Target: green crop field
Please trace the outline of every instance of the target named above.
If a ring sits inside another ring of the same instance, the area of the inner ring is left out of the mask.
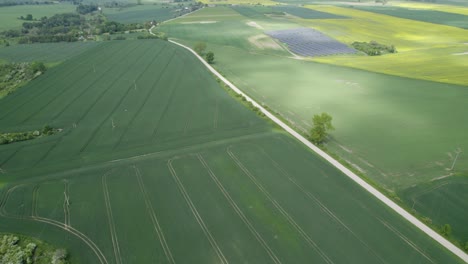
[[[408,19],[426,22],[445,25],[463,28],[468,30],[468,16],[464,15],[445,12],[438,11],[434,10],[423,10],[402,8],[398,7],[386,6],[355,6],[354,8],[366,11]]]
[[[238,86],[258,101],[266,105],[300,130],[306,133],[311,127],[313,115],[322,112],[331,113],[336,130],[326,147],[369,178],[390,191],[400,194],[409,187],[452,175],[451,167],[458,149],[465,151],[468,147],[466,132],[468,127],[465,121],[468,94],[466,74],[467,62],[462,54],[466,51],[465,30],[337,7],[313,6],[316,10],[351,17],[347,19],[325,19],[321,20],[289,19],[253,15],[216,17],[217,22],[209,25],[195,22],[207,20],[209,16],[190,15],[163,25],[160,30],[190,45],[200,41],[206,41],[209,49],[216,53],[215,67]],[[374,40],[407,48],[396,54],[378,57],[358,56],[331,56],[313,60],[323,62],[411,77],[414,79],[405,78],[302,60],[291,59],[289,54],[273,53],[271,49],[257,50],[248,40],[262,31],[297,27],[311,26],[347,43],[359,39],[363,41]],[[461,240],[467,217],[453,218],[454,236]],[[468,156],[463,152],[458,158],[454,170],[461,173],[468,171]],[[419,213],[434,219],[434,225],[441,225],[433,211],[423,209],[422,203],[416,208]],[[232,8],[242,14],[249,10],[265,10],[271,7],[237,7]],[[217,14],[228,14],[225,7],[210,8],[210,16]],[[446,210],[463,210],[468,205],[459,203]],[[398,22],[405,21],[405,27],[397,28]],[[412,204],[409,199],[402,197],[410,208]],[[262,28],[252,27],[252,21]],[[418,79],[435,80],[439,82],[422,81]],[[395,22],[391,28],[390,21]],[[457,83],[462,85],[446,84]]]
[[[26,22],[17,18],[23,16],[25,17],[28,14],[32,14],[33,18],[40,19],[41,17],[48,16],[48,17],[58,13],[62,13],[71,12],[75,11],[76,6],[67,3],[61,4],[43,5],[24,5],[12,6],[0,7],[0,31],[12,29],[20,29],[22,24],[22,23]]]
[[[122,23],[140,23],[154,20],[160,22],[174,18],[176,13],[176,10],[181,8],[171,5],[140,5],[122,8],[104,8],[103,13],[107,16],[109,20],[116,21]]]
[[[0,168],[4,185],[0,201],[0,231],[30,235],[67,248],[73,261],[84,263],[396,263],[462,263],[458,259],[375,199],[345,176],[289,136],[277,129],[226,93],[196,58],[185,50],[167,42],[156,40],[130,40],[106,42],[68,60],[1,101],[0,131],[20,131],[32,129],[48,124],[63,129],[62,133],[40,139],[0,146]]]
[[[91,42],[53,43],[23,44],[19,45],[14,45],[7,47],[0,47],[0,59],[11,62],[25,62],[38,61],[50,63],[53,62],[61,62],[84,52],[101,44],[101,42],[89,41]]]
[[[401,192],[401,196],[418,212],[424,215],[428,215],[432,216],[431,220],[435,225],[440,227],[445,224],[449,224],[452,228],[452,232],[457,239],[463,243],[468,242],[468,228],[466,225],[466,220],[468,217],[468,212],[465,210],[460,210],[460,208],[467,208],[468,204],[468,177],[454,176],[453,177],[441,179],[430,183],[406,189]]]

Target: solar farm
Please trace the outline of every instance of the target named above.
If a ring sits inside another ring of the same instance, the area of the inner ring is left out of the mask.
[[[278,40],[283,43],[285,43],[292,52],[298,55],[308,57],[313,57],[342,54],[352,54],[357,52],[355,50],[342,43],[331,38],[316,30],[309,28],[298,28],[292,29],[271,31],[267,31],[266,34]]]

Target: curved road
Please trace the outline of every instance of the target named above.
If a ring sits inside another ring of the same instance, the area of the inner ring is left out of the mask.
[[[396,212],[436,241],[463,260],[468,264],[468,255],[466,253],[423,223],[387,197],[362,179],[329,155],[313,144],[275,116],[262,107],[262,106],[244,93],[219,73],[200,56],[190,48],[173,40],[168,40],[171,42],[188,50],[192,53],[216,76],[237,93],[245,97],[247,101],[251,102],[255,106],[269,118],[309,148],[326,160],[374,196]]]

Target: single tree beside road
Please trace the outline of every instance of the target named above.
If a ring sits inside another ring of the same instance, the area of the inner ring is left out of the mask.
[[[207,53],[205,57],[206,61],[210,64],[212,64],[214,61],[214,53],[210,51],[210,52]]]
[[[331,122],[332,121],[332,117],[327,113],[320,113],[322,114],[317,114],[313,116],[313,126],[311,130],[310,131],[309,139],[315,144],[319,145],[324,143],[328,136],[329,132],[330,131],[334,130],[334,128]]]

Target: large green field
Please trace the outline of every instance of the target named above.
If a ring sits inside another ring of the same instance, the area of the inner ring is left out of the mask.
[[[314,9],[351,17],[359,13],[359,19],[339,19],[301,20],[267,17],[258,18],[230,15],[228,8],[219,7],[201,11],[197,15],[184,17],[162,26],[160,30],[191,45],[199,41],[207,41],[209,49],[216,53],[216,68],[239,87],[258,101],[263,103],[298,129],[306,133],[311,127],[313,115],[323,112],[331,113],[336,130],[326,147],[347,162],[356,170],[391,192],[401,193],[406,188],[440,178],[468,171],[468,156],[462,151],[452,171],[451,169],[457,150],[465,151],[468,147],[466,114],[467,87],[443,83],[458,80],[466,84],[466,61],[463,56],[445,55],[462,51],[462,46],[446,47],[437,43],[447,42],[449,31],[440,31],[442,35],[447,36],[446,40],[429,37],[436,34],[438,25],[408,21],[408,27],[401,29],[395,26],[390,32],[407,32],[404,39],[398,39],[400,44],[408,47],[408,52],[401,52],[395,55],[377,57],[355,56],[332,56],[313,60],[356,66],[365,61],[367,68],[378,71],[382,68],[404,71],[410,76],[421,79],[434,77],[441,82],[435,82],[406,78],[303,60],[291,59],[289,54],[270,49],[260,49],[248,40],[266,30],[290,28],[306,25],[325,25],[322,31],[343,40],[366,36],[370,39],[381,36],[380,42],[390,39],[394,34],[381,34],[395,18],[368,13],[372,16],[366,18],[363,11],[321,6]],[[428,27],[425,38],[434,42],[426,48],[421,33],[416,30],[424,24]],[[446,221],[453,226],[465,226],[466,216]],[[452,28],[451,36],[462,37],[462,29]],[[434,224],[439,226],[445,223],[434,215]],[[456,206],[460,211],[468,206],[465,201]],[[205,24],[196,22],[211,19],[217,23]],[[420,214],[432,217],[428,209]],[[410,208],[412,204],[402,197]],[[377,20],[380,16],[390,20]],[[462,229],[456,227],[454,234]],[[217,10],[219,17],[213,17]],[[458,239],[466,239],[459,234]]]
[[[85,263],[462,263],[443,248],[375,199],[344,175],[292,138],[276,128],[227,94],[196,58],[187,51],[167,42],[155,40],[136,40],[106,42],[63,63],[1,101],[0,131],[21,131],[34,129],[47,124],[64,129],[61,133],[45,138],[0,146],[1,173],[3,186],[0,207],[0,231],[30,235],[68,248],[73,262]]]

